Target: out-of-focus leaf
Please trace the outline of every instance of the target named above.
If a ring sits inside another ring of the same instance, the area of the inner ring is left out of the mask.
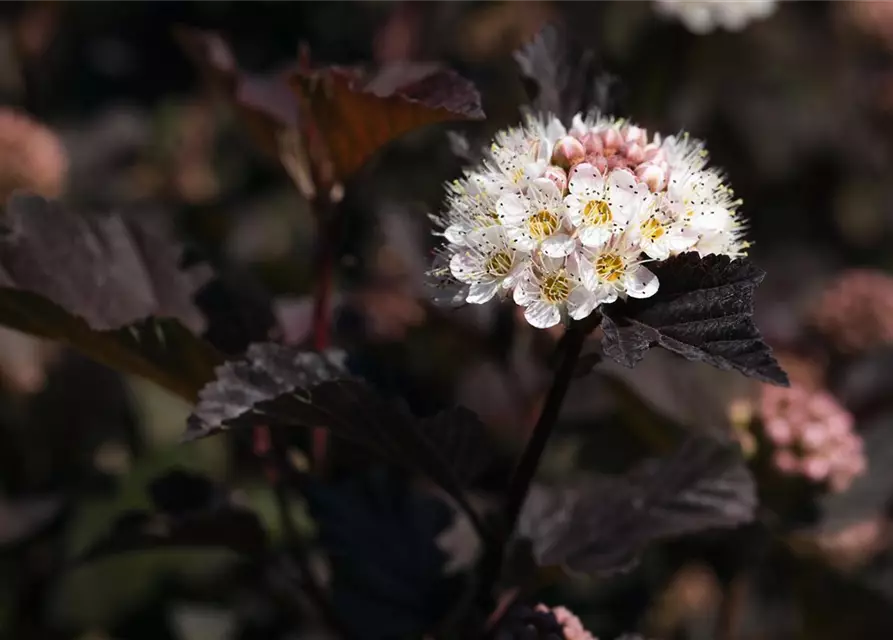
[[[224,277],[219,275],[204,286],[196,293],[195,300],[207,320],[205,331],[203,335],[204,339],[221,352],[233,356],[243,353],[251,343],[267,340],[278,327],[278,323],[274,310],[272,297],[267,293],[249,277],[232,275]]]
[[[446,554],[436,545],[436,537],[449,525],[451,509],[439,499],[411,493],[402,481],[390,481],[387,477],[355,478],[335,486],[311,483],[303,487],[319,529],[319,542],[329,555],[332,572],[333,603],[341,618],[355,637],[378,639],[405,637],[420,637],[444,615],[456,594],[456,582],[445,575]]]
[[[610,110],[612,89],[616,80],[601,70],[593,51],[577,46],[572,40],[566,30],[554,24],[549,24],[542,28],[533,40],[513,54],[523,74],[536,88],[531,102],[536,111],[555,114],[568,125],[575,114],[598,110],[604,112]]]
[[[384,398],[362,381],[348,378],[341,352],[314,353],[270,343],[251,345],[244,358],[227,362],[217,369],[217,379],[201,391],[199,404],[190,418],[186,438],[198,438],[232,427],[249,427],[257,424],[327,428],[335,435],[363,446],[390,462],[417,469],[431,478],[455,497],[462,497],[462,489],[480,473],[488,461],[491,449],[484,427],[474,413],[462,408],[455,408],[429,418],[415,418],[401,406]]]
[[[144,376],[187,398],[193,398],[203,383],[212,378],[213,368],[221,360],[214,349],[191,332],[203,330],[204,318],[192,301],[193,292],[209,275],[202,269],[187,274],[178,268],[181,250],[161,217],[109,215],[101,216],[79,216],[42,197],[18,194],[9,200],[0,241],[0,322],[21,331],[63,341],[113,368]]]
[[[628,367],[636,366],[650,347],[658,345],[693,361],[703,361],[724,370],[733,369],[751,377],[777,384],[788,385],[787,376],[778,364],[753,321],[753,293],[765,274],[747,259],[732,260],[727,256],[710,255],[703,258],[694,253],[687,253],[654,265],[650,268],[659,278],[660,288],[654,296],[640,300],[631,299],[607,306],[603,311],[603,349],[606,356]]]
[[[258,77],[241,71],[230,48],[217,33],[180,28],[175,34],[184,50],[202,72],[208,84],[234,106],[259,145],[277,158],[283,157],[284,131],[301,132],[305,139],[298,144],[300,158],[294,158],[304,166],[309,158],[315,163],[331,163],[335,179],[344,181],[384,145],[416,128],[440,122],[483,118],[479,94],[472,84],[451,70],[434,65],[405,62],[390,63],[370,74],[358,68],[330,67],[310,71],[305,64],[272,77]],[[312,193],[312,187],[302,188],[305,193]]]
[[[307,112],[312,115],[314,129],[318,131],[326,148],[329,161],[333,164],[336,178],[346,179],[366,163],[369,158],[388,143],[414,129],[441,122],[484,118],[479,94],[471,82],[462,78],[451,70],[432,65],[402,62],[388,65],[371,74],[352,68],[332,67],[312,72],[297,72],[289,78],[293,88],[306,102]]]
[[[265,77],[246,73],[241,70],[229,46],[221,36],[213,32],[179,27],[175,32],[175,36],[186,54],[196,66],[211,89],[234,107],[255,143],[265,152],[278,159],[281,153],[280,142],[281,130],[289,128],[296,129],[299,121],[300,107],[298,99],[281,76]]]
[[[659,540],[716,528],[734,527],[752,520],[757,506],[754,482],[739,453],[708,439],[696,439],[688,442],[668,458],[647,462],[621,477],[596,476],[574,485],[547,489],[541,488],[531,494],[519,521],[519,535],[531,542],[534,556],[541,565],[564,565],[573,570],[596,573],[616,571],[630,566],[646,545]]]
[[[37,534],[58,516],[63,506],[62,500],[56,497],[43,496],[19,499],[18,500],[0,499],[0,548],[21,542]]]
[[[223,488],[196,474],[179,470],[175,470],[157,479],[149,486],[149,493],[156,511],[133,510],[121,516],[107,535],[92,545],[81,557],[80,561],[92,561],[109,555],[132,552],[149,551],[161,548],[202,548],[215,547],[227,549],[239,554],[252,556],[263,552],[268,542],[267,536],[256,514],[245,508],[232,503]]]
[[[732,371],[720,372],[706,363],[682,361],[672,354],[662,350],[651,350],[633,370],[608,360],[599,366],[598,373],[618,381],[640,400],[657,413],[684,427],[703,433],[728,436],[732,425],[730,408],[736,400],[752,400],[759,384]]]

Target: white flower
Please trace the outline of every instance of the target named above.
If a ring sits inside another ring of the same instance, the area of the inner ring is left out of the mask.
[[[597,248],[584,250],[583,255],[585,260],[580,262],[580,272],[583,279],[584,286],[594,294],[601,304],[606,304],[614,301],[619,297],[647,298],[655,294],[659,287],[658,278],[643,265],[640,248],[629,235],[614,236],[607,244]]]
[[[445,216],[433,218],[435,224],[443,229],[442,233],[449,243],[460,246],[464,245],[466,236],[476,230],[492,226],[498,223],[496,211],[497,198],[493,178],[484,174],[470,174],[461,180],[457,180],[449,186],[450,193],[447,198],[448,212]]]
[[[482,304],[493,298],[499,291],[511,288],[524,270],[529,260],[529,255],[516,251],[510,244],[502,227],[494,226],[474,231],[465,238],[464,248],[453,255],[449,263],[450,272],[458,281],[471,285],[465,301],[475,304]]]
[[[767,17],[773,13],[777,4],[776,0],[657,0],[659,12],[665,15],[676,17],[692,32],[700,35],[708,33],[717,28],[723,28],[732,31],[740,31],[750,22]]]
[[[504,179],[504,184],[499,185],[502,190],[523,189],[533,180],[542,176],[551,155],[551,147],[555,140],[551,139],[550,135],[556,135],[558,131],[534,120],[530,120],[527,126],[498,133],[490,151],[490,156],[495,166],[494,172],[500,173]]]
[[[665,260],[686,251],[723,254],[736,258],[745,254],[748,244],[742,240],[744,226],[738,213],[739,204],[719,171],[709,168],[703,144],[684,135],[662,138],[628,121],[595,115],[575,117],[569,131],[557,118],[528,118],[524,126],[497,134],[489,158],[448,187],[445,214],[431,217],[446,244],[435,253],[435,263],[429,275],[445,300],[481,304],[511,291],[514,302],[524,307],[526,320],[535,327],[552,327],[567,317],[580,321],[600,306],[619,299],[651,297],[659,288],[658,277],[645,265],[652,260]]]
[[[567,233],[565,205],[558,187],[549,179],[542,178],[536,180],[531,184],[526,196],[518,194],[506,194],[498,201],[497,210],[500,221],[505,225],[508,238],[517,249],[530,252],[539,249],[548,257],[561,257],[569,255],[576,246],[574,239]]]
[[[591,164],[579,164],[575,169],[568,186],[570,193],[565,199],[569,219],[577,229],[578,236],[583,246],[594,247],[605,244],[613,236],[624,231],[630,220],[637,216],[641,210],[651,205],[651,195],[647,187],[638,183],[633,175],[623,170],[611,171],[607,178],[601,174]]]
[[[732,191],[725,185],[720,174],[714,170],[706,169],[673,176],[661,201],[661,209],[668,217],[681,223],[688,229],[702,236],[694,248],[702,253],[722,253],[734,256],[741,256],[746,246],[739,241],[744,228],[736,212],[741,200],[734,200]]]
[[[672,255],[676,255],[692,248],[699,239],[699,233],[689,225],[659,209],[654,200],[651,206],[640,209],[639,214],[630,225],[628,233],[634,243],[650,258],[656,260],[665,260]]]
[[[520,278],[514,290],[514,301],[525,309],[525,317],[532,326],[539,328],[547,328],[557,325],[565,312],[573,319],[582,319],[590,315],[600,301],[596,296],[583,285],[583,277],[581,271],[581,256],[577,253],[572,253],[566,260],[544,257],[528,268]]]
[[[660,145],[663,155],[671,174],[685,174],[702,169],[706,166],[708,158],[707,153],[702,142],[692,138],[686,133],[676,136],[667,136]]]

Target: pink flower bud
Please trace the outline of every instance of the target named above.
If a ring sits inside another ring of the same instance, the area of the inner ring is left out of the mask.
[[[586,156],[586,162],[596,168],[597,172],[604,174],[608,168],[608,164],[607,160],[603,155],[597,154],[591,154]]]
[[[626,146],[625,155],[628,161],[633,165],[639,165],[644,159],[644,150],[638,143],[631,143]]]
[[[551,158],[551,163],[564,169],[568,169],[584,160],[586,152],[582,143],[572,136],[566,136],[556,141]]]
[[[552,181],[556,186],[560,192],[564,192],[566,190],[568,183],[568,174],[562,167],[551,165],[546,168],[543,177]]]
[[[610,150],[615,151],[621,147],[623,143],[621,135],[614,128],[610,128],[601,133],[601,135],[605,150]]]
[[[667,175],[665,170],[653,164],[646,163],[639,165],[636,169],[636,175],[639,180],[648,186],[652,192],[657,192],[665,188]]]
[[[626,158],[621,155],[618,154],[607,157],[607,163],[609,169],[624,169],[628,168],[629,164]]]
[[[587,155],[597,154],[602,155],[604,150],[604,145],[601,138],[598,133],[589,131],[581,139]]]
[[[627,143],[636,144],[643,146],[647,143],[647,133],[645,129],[634,125],[628,125],[623,127],[622,132],[623,138]]]

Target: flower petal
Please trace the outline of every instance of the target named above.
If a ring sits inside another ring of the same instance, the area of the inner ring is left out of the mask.
[[[529,305],[525,311],[525,319],[533,326],[537,328],[548,328],[557,325],[561,320],[561,315],[557,306],[548,304],[540,300]]]
[[[547,238],[542,242],[541,247],[543,254],[550,257],[562,257],[570,255],[576,247],[576,240],[567,234],[559,233]]]
[[[478,281],[484,273],[483,266],[479,258],[467,252],[455,253],[450,260],[450,271],[455,278],[462,282],[470,283]]]
[[[612,233],[612,229],[606,226],[585,225],[580,227],[578,236],[581,242],[584,246],[591,247],[599,247],[604,245],[611,239]]]
[[[529,272],[518,278],[518,282],[513,291],[513,300],[520,306],[527,306],[539,300],[540,295],[538,284],[531,279]]]
[[[536,192],[534,197],[538,196],[542,200],[560,200],[561,196],[561,193],[555,183],[547,178],[539,178],[532,181],[530,188]]]
[[[573,168],[568,186],[570,192],[578,195],[582,195],[588,199],[587,194],[589,195],[600,192],[604,186],[604,180],[593,165],[586,163],[582,163]]]
[[[444,231],[444,238],[450,243],[455,245],[462,246],[465,244],[467,234],[471,231],[471,226],[468,224],[463,222],[449,225]]]
[[[472,283],[466,299],[468,303],[475,304],[482,304],[487,302],[493,298],[497,292],[499,287],[497,281],[493,280],[487,282],[482,282]]]
[[[597,305],[599,301],[594,294],[583,287],[576,287],[570,294],[567,300],[567,304],[569,315],[576,320],[580,320],[590,315]]]
[[[529,216],[529,200],[518,194],[506,194],[500,198],[497,204],[497,214],[501,221],[508,225],[517,225],[523,223]]]
[[[530,252],[537,248],[539,242],[529,234],[524,228],[514,227],[506,230],[509,246],[519,251]]]
[[[626,291],[628,295],[634,298],[647,298],[653,295],[658,291],[659,283],[657,276],[641,264],[629,270],[624,279],[626,287]]]

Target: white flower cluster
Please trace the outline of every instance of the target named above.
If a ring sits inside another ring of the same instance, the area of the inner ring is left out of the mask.
[[[526,126],[499,133],[483,165],[466,172],[464,178],[450,185],[446,213],[433,219],[446,240],[433,275],[461,286],[459,297],[466,303],[482,304],[499,295],[512,294],[514,301],[525,308],[525,318],[535,327],[546,328],[558,324],[566,314],[576,320],[590,315],[596,307],[625,297],[646,298],[658,291],[658,279],[645,264],[688,251],[742,256],[747,244],[740,239],[742,227],[736,212],[738,204],[718,171],[706,167],[706,154],[701,144],[685,136],[661,138],[625,121],[576,116],[569,131],[556,118],[528,119]]]
[[[661,14],[678,19],[690,31],[701,36],[718,28],[722,28],[731,31],[740,31],[751,22],[768,17],[776,10],[777,0],[657,0],[657,9]]]

